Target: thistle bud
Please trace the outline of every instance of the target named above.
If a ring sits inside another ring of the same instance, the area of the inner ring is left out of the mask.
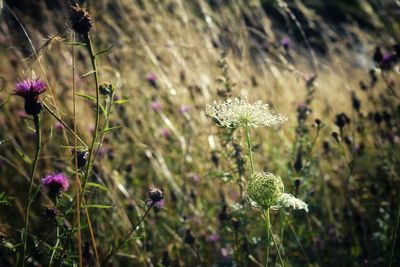
[[[340,138],[338,133],[335,131],[333,132],[331,133],[333,134],[331,134],[333,138],[334,138],[337,143],[341,142],[340,141]]]
[[[113,93],[114,89],[112,84],[107,82],[104,82],[100,84],[99,89],[100,93],[103,95],[107,96],[111,96]]]
[[[337,114],[336,117],[335,123],[339,128],[343,128],[346,124],[350,123],[350,119],[348,117],[345,113],[339,113],[341,114]]]
[[[184,237],[184,242],[188,244],[189,245],[190,245],[194,244],[195,240],[195,238],[192,234],[190,229],[187,229]]]
[[[56,218],[58,214],[58,212],[56,208],[54,207],[46,207],[44,211],[44,214],[45,218],[49,220],[50,221],[54,221]]]
[[[72,29],[78,34],[82,35],[86,35],[89,33],[93,26],[93,19],[91,15],[86,10],[82,8],[76,3],[74,3],[71,7],[71,12],[70,17]]]
[[[77,161],[78,169],[82,169],[86,165],[88,157],[88,152],[85,148],[84,150],[78,150],[77,153],[76,158],[77,156]]]
[[[294,164],[294,167],[296,171],[301,171],[301,170],[303,167],[302,158],[302,154],[300,150],[297,155],[296,160]]]
[[[231,220],[233,228],[237,230],[237,228],[238,230],[241,224],[239,220],[235,218],[234,218]]]
[[[272,205],[276,204],[280,197],[283,193],[284,187],[280,176],[275,176],[273,173],[259,172],[258,173],[254,173],[251,177],[246,189],[248,196],[257,204],[264,209],[269,209]]]
[[[357,111],[358,112],[360,112],[361,103],[360,99],[356,96],[354,92],[352,92],[352,105],[353,109]]]
[[[162,190],[158,189],[158,188],[151,186],[149,192],[148,191],[148,196],[151,202],[154,204],[162,200],[163,198],[163,194]]]

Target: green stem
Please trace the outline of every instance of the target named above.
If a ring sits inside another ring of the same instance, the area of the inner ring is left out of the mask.
[[[270,236],[269,237],[270,230],[269,232],[270,226],[270,222],[269,209],[263,211],[263,214],[266,226],[267,239],[266,244],[266,261],[265,266],[267,267],[268,265],[269,258],[269,254]]]
[[[51,267],[53,263],[53,260],[59,244],[60,242],[60,231],[59,226],[57,221],[56,232],[56,239],[57,237],[56,243],[53,249],[50,259],[49,266]],[[55,206],[58,210],[58,196],[56,196],[55,203],[56,204]]]
[[[100,116],[100,97],[99,86],[98,73],[96,61],[96,57],[94,52],[91,40],[89,35],[87,35],[86,38],[86,42],[91,61],[93,70],[94,72],[94,76],[96,91],[96,113],[95,126],[94,130],[93,137],[89,150],[87,165],[87,166],[82,187],[80,199],[83,199],[88,179],[92,169],[93,163],[92,165],[92,160],[95,144],[97,139],[97,135],[99,126]]]
[[[393,259],[394,255],[395,247],[397,236],[398,229],[400,218],[400,199],[398,205],[397,214],[396,225],[393,233],[392,242],[391,254],[389,266],[390,267],[392,266]]]
[[[250,130],[248,126],[246,124],[246,134],[247,146],[248,146],[250,162],[251,166],[252,174],[255,172],[254,161],[253,159],[252,148],[250,136]]]
[[[95,145],[97,138],[98,131],[100,118],[100,97],[99,86],[98,71],[96,61],[96,55],[95,55],[90,36],[88,33],[85,37],[85,40],[87,45],[88,51],[91,61],[94,74],[96,97],[96,112],[95,125],[92,142],[89,149],[89,153],[88,157],[87,166],[84,177],[82,188],[79,199],[80,199],[81,203],[84,203],[84,196],[87,183],[89,177],[92,170],[92,165],[93,167],[94,161],[92,164],[92,159],[94,152]],[[89,214],[87,209],[85,209],[87,220],[88,218],[88,224],[93,247],[95,253],[97,266],[99,262],[99,257],[93,231],[91,226]]]
[[[152,202],[144,214],[138,222],[131,230],[124,239],[119,242],[117,246],[113,249],[105,259],[103,262],[102,266],[107,264],[107,263],[115,254],[121,247],[130,237],[136,230],[138,226],[139,226],[149,213],[151,209],[156,203],[154,202]]]
[[[270,224],[269,228],[269,231],[274,244],[276,250],[278,255],[278,257],[280,261],[282,267],[284,267],[285,266],[282,258],[281,255],[278,245],[273,235],[272,229]]]
[[[22,260],[22,266],[25,266],[25,259],[27,248],[28,231],[29,223],[29,214],[32,200],[31,198],[33,186],[33,183],[38,163],[41,150],[41,116],[40,114],[38,115],[33,115],[33,119],[35,127],[36,135],[36,152],[34,161],[32,165],[31,177],[30,177],[28,193],[28,197],[25,210],[25,225],[23,237],[23,252],[21,260]]]

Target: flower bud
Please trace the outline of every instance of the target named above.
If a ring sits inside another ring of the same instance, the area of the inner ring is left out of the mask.
[[[78,150],[77,153],[77,161],[78,169],[82,169],[86,165],[88,157],[88,152],[85,148],[85,150]]]
[[[246,189],[248,196],[257,204],[261,207],[265,209],[269,209],[272,205],[276,204],[279,198],[283,194],[284,188],[283,184],[280,176],[275,176],[273,173],[259,172],[258,173],[254,173],[251,177]]]
[[[78,34],[85,35],[89,33],[93,26],[93,19],[91,15],[84,9],[80,7],[77,3],[74,3],[71,7],[71,12],[70,17],[72,29]]]
[[[149,192],[148,191],[148,196],[151,202],[154,204],[162,200],[163,198],[163,192],[159,189],[155,187],[151,186]]]

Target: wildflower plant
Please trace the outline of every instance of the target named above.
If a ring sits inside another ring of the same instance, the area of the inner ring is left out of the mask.
[[[278,245],[273,236],[270,220],[270,209],[278,209],[282,207],[290,207],[294,209],[303,209],[308,211],[307,204],[289,194],[284,193],[284,186],[280,176],[265,172],[256,172],[252,151],[253,149],[251,142],[250,129],[265,127],[276,127],[287,121],[287,118],[271,109],[268,104],[263,104],[261,100],[254,103],[250,103],[245,99],[236,98],[232,99],[228,99],[222,102],[216,102],[212,105],[206,105],[206,114],[214,120],[219,127],[234,129],[241,128],[246,130],[246,137],[251,169],[251,174],[247,183],[246,192],[249,198],[250,202],[261,209],[266,224],[267,240],[266,267],[268,264],[270,236],[274,244],[282,266],[284,266],[284,262],[281,256]]]

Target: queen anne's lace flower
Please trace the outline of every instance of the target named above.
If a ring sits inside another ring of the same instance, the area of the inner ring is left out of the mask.
[[[247,194],[252,205],[258,208],[267,209],[279,209],[283,207],[297,209],[303,209],[308,212],[308,208],[307,204],[300,200],[289,194],[284,193],[284,188],[281,177],[277,175],[270,173],[262,172],[252,174],[246,189]]]
[[[276,204],[283,192],[284,188],[281,178],[271,173],[263,172],[258,172],[253,174],[250,178],[249,182],[246,189],[247,193],[251,200],[255,202],[259,206],[265,209],[267,209]]]
[[[252,128],[265,127],[278,126],[287,120],[287,118],[277,113],[270,108],[268,104],[263,104],[262,101],[258,101],[252,104],[244,99],[235,98],[234,100],[228,99],[223,102],[214,102],[214,105],[206,105],[206,114],[214,119],[219,126],[229,128],[247,127]]]
[[[283,193],[278,200],[277,204],[276,206],[272,206],[272,208],[277,209],[284,207],[296,209],[302,209],[308,212],[308,206],[306,203],[299,199],[291,195],[292,194]]]

